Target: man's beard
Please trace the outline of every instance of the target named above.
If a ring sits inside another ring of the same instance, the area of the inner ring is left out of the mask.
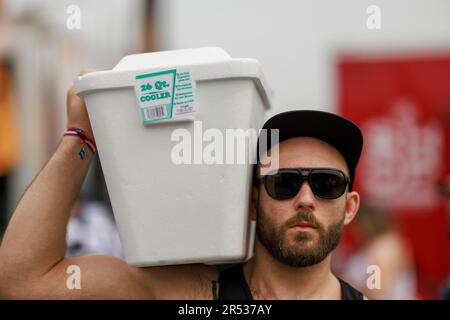
[[[314,265],[324,260],[328,255],[332,251],[336,248],[339,243],[344,227],[344,216],[336,223],[332,225],[326,230],[321,223],[318,222],[313,214],[309,211],[300,211],[293,217],[280,226],[276,225],[275,220],[271,219],[258,204],[256,233],[259,240],[270,254],[280,262],[286,265],[294,267],[306,267]],[[294,235],[293,243],[288,243],[287,230],[300,221],[305,221],[313,224],[316,228],[307,232],[299,231]],[[318,237],[313,234],[314,232],[318,232]]]

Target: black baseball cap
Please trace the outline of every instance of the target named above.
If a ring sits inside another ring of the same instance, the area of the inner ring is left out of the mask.
[[[259,135],[257,146],[257,158],[259,163],[260,146],[260,141],[263,137],[267,139],[266,145],[268,149],[272,148],[270,129],[279,129],[279,142],[296,137],[313,137],[326,142],[338,150],[342,155],[346,161],[349,171],[351,181],[348,190],[352,190],[355,174],[355,170],[361,155],[363,144],[363,136],[361,130],[352,122],[335,114],[321,111],[309,110],[295,110],[277,114],[266,121],[262,129],[267,129],[267,134],[263,135]],[[267,150],[261,150],[262,155]]]

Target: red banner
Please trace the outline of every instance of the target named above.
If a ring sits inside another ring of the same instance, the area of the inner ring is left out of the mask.
[[[355,189],[361,193],[363,201],[373,201],[388,208],[397,227],[403,235],[411,243],[414,255],[419,297],[437,298],[442,286],[450,272],[450,258],[449,215],[446,211],[445,200],[437,191],[437,182],[445,176],[450,175],[450,54],[437,56],[364,58],[347,56],[341,59],[339,65],[339,113],[357,123],[364,133],[364,147],[362,156],[357,172]]]

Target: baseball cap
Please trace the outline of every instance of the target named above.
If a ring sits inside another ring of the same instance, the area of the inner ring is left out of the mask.
[[[313,137],[326,142],[338,150],[344,158],[347,164],[351,181],[348,190],[352,190],[355,174],[355,170],[361,155],[363,144],[363,136],[359,127],[349,120],[335,114],[321,111],[311,110],[294,110],[280,113],[268,119],[264,124],[262,129],[267,129],[267,134],[263,135],[259,135],[257,146],[257,157],[259,164],[259,153],[264,154],[265,150],[259,151],[260,147],[260,141],[263,137],[267,139],[266,145],[269,150],[272,146],[270,129],[279,129],[279,142],[296,137]]]

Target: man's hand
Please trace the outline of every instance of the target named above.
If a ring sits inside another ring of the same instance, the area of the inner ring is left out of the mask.
[[[78,127],[84,130],[88,137],[92,139],[94,138],[93,133],[90,122],[84,99],[76,95],[73,87],[68,90],[67,95],[67,127]],[[79,75],[83,75],[92,72],[96,70],[82,70]]]

